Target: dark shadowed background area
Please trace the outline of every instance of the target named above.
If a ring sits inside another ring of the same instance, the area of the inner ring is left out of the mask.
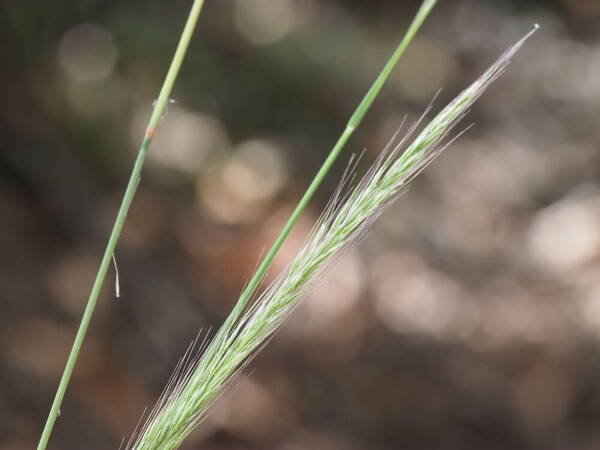
[[[441,87],[433,112],[437,111],[537,22],[542,26],[498,82],[473,109],[464,125],[476,125],[440,157],[381,219],[363,244],[347,252],[183,447],[189,449],[353,450],[358,449],[455,450],[600,449],[600,2],[592,0],[520,1],[461,0],[440,2],[297,227],[270,274],[270,279],[285,267],[333,191],[351,153],[366,150],[359,172],[371,163],[405,115],[414,121]],[[405,31],[420,2],[386,0],[208,0],[167,113],[160,126],[116,255],[120,277],[120,298],[116,299],[112,268],[55,429],[51,449],[111,449],[129,436],[145,407],[152,406],[180,356],[200,329],[213,331],[223,321],[264,250],[271,243],[362,96]],[[4,0],[0,18],[0,449],[21,450],[34,448],[48,410],[152,106],[192,0],[75,0],[32,1]]]

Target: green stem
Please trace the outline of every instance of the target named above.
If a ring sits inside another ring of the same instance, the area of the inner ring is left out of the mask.
[[[151,117],[147,126],[145,135],[141,145],[118,213],[83,315],[67,361],[48,416],[37,448],[39,450],[45,450],[49,440],[67,388],[90,322],[116,246],[122,230],[126,217],[135,194],[147,153],[152,141],[153,135],[163,113],[183,61],[203,5],[205,0],[195,0],[180,38],[179,43],[157,100]]]
[[[285,240],[293,228],[304,209],[310,201],[324,178],[345,146],[347,142],[366,114],[400,58],[435,5],[438,0],[424,0],[404,37],[350,118],[344,130],[291,215],[281,232],[242,293],[231,313],[226,320],[221,330],[228,331],[241,315],[247,304],[261,284],[274,258]],[[225,337],[219,334],[214,339],[221,339]]]

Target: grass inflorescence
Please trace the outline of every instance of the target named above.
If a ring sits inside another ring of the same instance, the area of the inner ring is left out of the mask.
[[[180,369],[163,394],[159,403],[133,441],[132,449],[159,449],[164,450],[177,448],[185,438],[206,415],[210,407],[233,378],[268,341],[285,321],[307,291],[311,289],[335,259],[348,247],[356,244],[377,218],[406,188],[411,181],[447,147],[449,135],[475,102],[492,82],[503,73],[511,58],[534,31],[534,29],[504,53],[490,68],[443,109],[417,134],[418,123],[414,124],[400,140],[397,133],[372,167],[356,185],[352,186],[352,170],[347,173],[331,201],[316,224],[304,245],[287,269],[247,308],[239,316],[235,309],[199,359],[190,363],[185,371]],[[428,115],[429,108],[422,118]]]

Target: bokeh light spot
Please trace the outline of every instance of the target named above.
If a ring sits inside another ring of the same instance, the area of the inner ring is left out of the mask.
[[[587,199],[566,198],[542,210],[535,215],[529,228],[529,244],[530,250],[535,259],[543,266],[549,269],[560,270],[573,269],[588,261],[598,254],[600,247],[600,213],[597,201],[591,201]]]
[[[211,216],[219,221],[231,223],[247,222],[256,216],[261,210],[261,206],[271,200],[283,186],[288,176],[287,169],[282,156],[283,151],[271,142],[263,140],[251,140],[240,144],[229,160],[221,167],[208,176],[202,179],[198,185],[198,193],[203,207]]]
[[[306,9],[305,2],[301,2],[293,0],[279,0],[275,1],[267,0],[237,0],[235,4],[234,15],[234,19],[236,26],[241,34],[249,41],[255,44],[272,44],[282,39],[297,26],[302,15],[302,11]]]
[[[61,39],[58,49],[58,62],[63,71],[70,80],[80,83],[101,81],[105,79],[112,73],[118,57],[118,51],[110,34],[105,30],[97,25],[91,24],[80,24],[67,31]]]
[[[239,146],[235,154],[226,166],[223,173],[223,182],[238,196],[247,200],[260,200],[272,197],[281,187],[287,177],[287,171],[281,155],[281,150],[269,142],[260,140],[246,141]]]

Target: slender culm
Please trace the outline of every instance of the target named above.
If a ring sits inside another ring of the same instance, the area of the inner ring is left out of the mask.
[[[237,320],[227,322],[219,333],[220,339],[212,341],[198,362],[190,365],[188,370],[179,370],[179,378],[170,382],[157,407],[141,430],[131,447],[138,449],[159,449],[164,450],[177,448],[185,438],[207,413],[208,409],[232,378],[281,326],[307,291],[312,288],[326,269],[344,249],[356,244],[376,219],[404,190],[411,181],[447,146],[449,134],[491,83],[501,75],[515,53],[535,30],[533,30],[504,53],[487,71],[444,108],[417,134],[418,123],[411,127],[400,140],[395,136],[375,164],[354,187],[350,186],[351,176],[345,176],[340,187],[312,231],[304,245],[287,269],[254,302]]]
[[[178,75],[198,20],[204,4],[204,0],[194,0],[193,4],[168,71],[164,81],[137,155],[120,207],[111,232],[93,285],[68,357],[36,450],[45,450],[48,444],[76,363],[90,323],[103,285],[127,216],[130,207],[134,198],[148,151],[151,145],[156,128],[164,111],[174,84]]]

